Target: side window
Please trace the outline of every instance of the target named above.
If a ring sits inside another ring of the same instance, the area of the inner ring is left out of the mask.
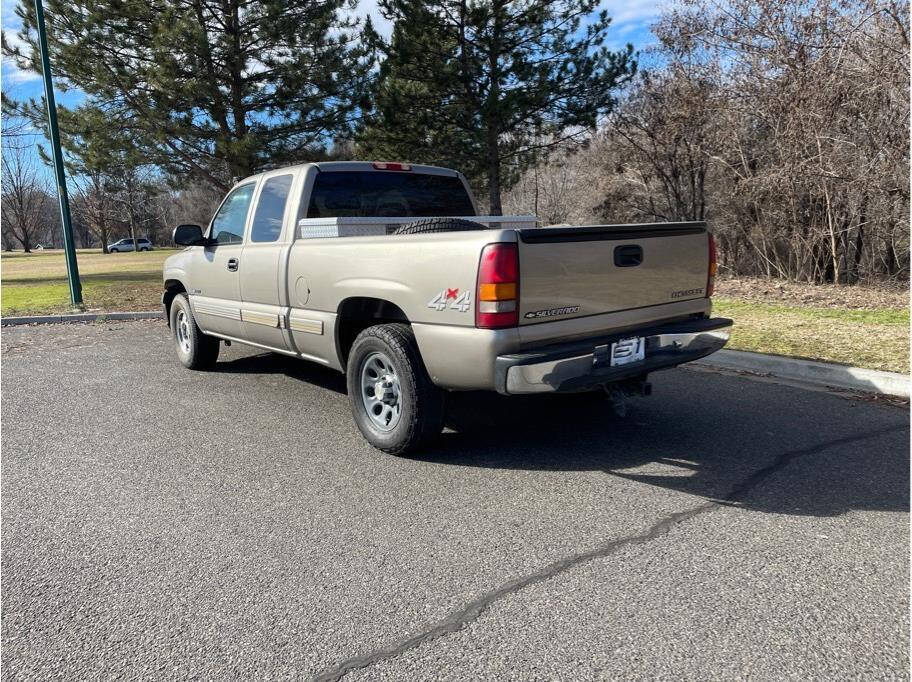
[[[272,242],[277,240],[281,233],[286,203],[292,183],[293,175],[289,174],[269,178],[265,181],[261,191],[252,224],[251,237],[251,242]]]
[[[250,183],[239,187],[230,193],[221,206],[213,219],[212,225],[211,238],[215,240],[220,244],[227,244],[242,243],[245,223],[255,184]]]

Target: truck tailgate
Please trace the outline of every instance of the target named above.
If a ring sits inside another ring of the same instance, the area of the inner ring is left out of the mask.
[[[520,324],[531,324],[638,308],[704,297],[708,271],[708,236],[705,222],[688,222],[641,225],[535,228],[518,230],[520,273]]]

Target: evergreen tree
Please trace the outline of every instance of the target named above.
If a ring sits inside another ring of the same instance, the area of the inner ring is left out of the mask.
[[[79,88],[108,117],[143,142],[149,161],[167,172],[181,176],[193,176],[225,189],[233,176],[245,176],[265,166],[319,157],[331,137],[349,131],[370,76],[372,61],[368,49],[352,35],[359,25],[351,15],[356,0],[47,0],[46,11],[51,61],[60,86]],[[21,67],[40,72],[33,4],[24,0],[15,10],[25,25],[18,37],[28,46],[19,50],[4,39],[4,53],[16,59]]]
[[[595,12],[599,0],[380,0],[381,13],[395,23],[390,42],[374,41],[384,56],[369,117],[358,133],[359,149],[365,154],[393,159],[429,162],[455,166],[487,188],[491,214],[501,214],[501,192],[538,151],[582,135],[612,108],[614,90],[631,76],[635,68],[632,47],[612,52],[604,46],[610,20],[605,12]]]

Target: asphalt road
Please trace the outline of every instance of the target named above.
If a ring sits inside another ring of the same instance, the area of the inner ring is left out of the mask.
[[[672,678],[907,678],[909,674],[909,438],[907,409],[733,376],[681,369],[654,376],[654,396],[635,403],[625,421],[611,416],[604,402],[590,398],[502,399],[495,396],[460,395],[440,445],[416,460],[391,457],[367,447],[351,422],[342,377],[316,366],[233,346],[212,373],[193,373],[179,367],[161,322],[7,328],[2,333],[2,670],[4,679],[111,678],[515,679]]]

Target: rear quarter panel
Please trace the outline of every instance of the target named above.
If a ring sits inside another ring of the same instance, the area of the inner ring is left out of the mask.
[[[474,327],[476,275],[481,250],[487,243],[517,240],[513,230],[479,230],[436,234],[316,239],[299,239],[294,243],[289,257],[288,280],[291,307],[335,314],[346,299],[353,297],[371,297],[386,300],[398,306],[412,323],[418,323]]]

